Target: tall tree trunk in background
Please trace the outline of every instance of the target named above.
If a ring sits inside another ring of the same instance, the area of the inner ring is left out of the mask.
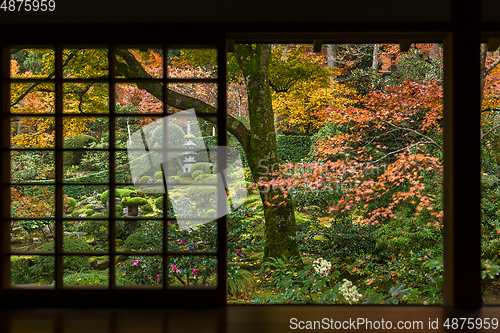
[[[336,57],[337,45],[335,44],[327,44],[327,66],[330,68],[336,67]]]
[[[373,55],[372,68],[376,69],[378,68],[379,56],[379,46],[378,44],[374,44]]]
[[[255,180],[268,177],[268,173],[276,170],[278,163],[274,117],[269,80],[269,72],[268,68],[271,55],[271,46],[262,44],[253,45],[246,44],[235,46],[235,56],[244,77],[247,88],[249,117],[251,130],[249,144],[245,151],[251,172]],[[296,245],[295,236],[296,229],[293,205],[292,201],[285,197],[280,189],[260,188],[260,194],[264,204],[265,226],[265,235],[264,258],[287,256],[299,256]]]

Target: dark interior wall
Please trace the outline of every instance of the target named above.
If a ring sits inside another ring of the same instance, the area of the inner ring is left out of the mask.
[[[307,0],[252,0],[248,1],[238,0],[187,0],[181,1],[159,0],[56,0],[56,8],[55,12],[7,13],[0,13],[0,18],[3,23],[21,24],[26,23],[68,23],[72,24],[109,23],[260,23],[352,23],[368,23],[389,22],[393,23],[408,22],[447,22],[451,20],[450,0]]]

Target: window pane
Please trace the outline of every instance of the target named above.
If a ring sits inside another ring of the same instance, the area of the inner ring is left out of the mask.
[[[64,265],[63,284],[66,286],[108,286],[109,282],[109,257],[105,256],[94,257],[88,256],[64,256]]]
[[[168,101],[169,105],[168,112],[173,113],[193,108],[198,112],[203,114],[208,113],[215,114],[217,111],[217,84],[213,83],[173,83],[169,84],[169,90]]]
[[[117,221],[116,230],[117,228],[117,237],[121,239],[120,245],[117,250],[122,251],[140,251],[144,252],[159,251],[163,251],[163,222],[159,220],[142,220],[138,221],[130,220],[124,221]]]
[[[81,184],[92,183],[107,183],[109,180],[109,151],[90,150],[83,150],[65,151],[63,155],[64,167],[64,181],[67,183]]]
[[[14,217],[41,218],[47,218],[54,217],[55,211],[55,187],[46,185],[34,185],[30,186],[11,186],[11,216]]]
[[[108,52],[106,49],[83,48],[81,49],[63,49],[63,78],[108,78],[109,73]]]
[[[108,221],[104,220],[69,220],[64,222],[63,233],[63,252],[74,252],[103,251],[109,249],[109,234]]]
[[[168,78],[190,79],[195,78],[217,78],[217,51],[214,49],[168,49]]]
[[[53,151],[11,151],[11,181],[14,183],[46,183],[50,180],[54,181],[55,175],[55,156]]]
[[[116,84],[116,92],[115,99],[116,103],[115,112],[121,114],[146,114],[163,113],[163,104],[162,100],[163,94],[163,86],[159,83],[145,81],[147,82],[135,83],[126,83]]]
[[[11,78],[54,78],[55,72],[54,67],[54,51],[50,49],[20,48],[11,50],[11,58],[10,62],[11,66]]]
[[[135,48],[116,48],[116,76],[122,78],[124,77],[128,79],[152,77],[151,78],[159,79],[163,78],[163,50],[161,46],[143,46]]]
[[[101,114],[109,113],[109,95],[108,84],[89,82],[73,82],[71,83],[63,83],[63,113],[75,113],[79,114],[86,113],[96,113]]]
[[[75,149],[98,148],[96,149],[108,148],[109,128],[109,119],[106,117],[64,117],[63,122],[64,130],[63,134],[64,140],[63,148],[68,149]],[[81,160],[77,159],[71,162],[80,164]]]
[[[63,189],[64,196],[63,197],[64,201],[63,204],[65,217],[79,218],[94,217],[107,217],[109,213],[106,203],[106,192],[109,193],[109,186],[93,185],[65,185]]]
[[[54,252],[53,244],[55,232],[55,223],[51,220],[43,220],[16,220],[11,222],[11,250],[16,251],[41,251]]]
[[[151,286],[159,287],[163,285],[164,281],[163,266],[163,260],[161,256],[157,255],[153,256],[143,255],[136,255],[134,256],[122,256],[118,257],[116,269],[117,276],[116,277],[117,285]]]
[[[169,270],[169,286],[182,287],[196,286],[199,287],[212,287],[217,285],[217,260],[215,256],[171,256],[169,259],[169,267],[166,268]]]
[[[25,116],[21,117],[11,117],[11,148],[17,149],[30,148],[43,149],[54,148],[54,137],[55,117],[38,117]]]
[[[178,221],[172,221],[169,230],[169,251],[202,251],[217,252],[217,221],[212,221],[201,224],[193,228],[180,230]],[[190,221],[182,221],[186,224]]]
[[[53,83],[39,82],[29,82],[25,83],[11,83],[10,97],[11,99],[10,109],[12,113],[44,114],[51,114],[55,113],[54,100],[55,102],[55,86]]]
[[[12,264],[11,273],[10,277],[12,285],[25,285],[36,286],[40,285],[40,280],[38,274],[36,270],[35,260],[36,256],[11,256],[10,260]]]

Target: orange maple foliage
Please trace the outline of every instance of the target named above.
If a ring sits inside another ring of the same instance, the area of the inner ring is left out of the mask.
[[[418,83],[407,80],[401,84],[381,91],[373,91],[360,99],[360,107],[328,108],[317,113],[326,120],[337,125],[345,125],[349,130],[316,143],[316,162],[284,165],[275,175],[274,180],[261,182],[261,186],[279,187],[285,190],[297,189],[310,190],[329,190],[343,193],[340,200],[329,209],[332,215],[360,209],[366,212],[365,223],[377,224],[385,220],[401,218],[397,212],[403,205],[416,216],[424,214],[430,223],[439,226],[441,222],[442,213],[439,206],[434,203],[438,198],[442,171],[441,158],[435,157],[436,153],[431,154],[429,149],[437,150],[437,156],[442,150],[440,139],[442,114],[442,87],[435,82]],[[390,202],[380,206],[376,201]],[[434,176],[430,182],[428,175]]]

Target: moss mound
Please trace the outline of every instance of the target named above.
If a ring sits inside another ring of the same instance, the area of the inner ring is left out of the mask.
[[[137,250],[135,251],[144,250],[144,251],[151,250],[161,250],[162,246],[161,245],[160,238],[156,239],[152,239],[151,237],[147,237],[142,233],[140,229],[128,237],[125,241],[123,245],[123,249],[127,251]]]
[[[115,196],[120,198],[129,197],[130,197],[132,193],[136,193],[136,191],[135,190],[123,189],[115,189]],[[109,197],[109,190],[107,190],[102,193],[100,198],[102,203],[105,205]]]
[[[54,280],[55,264],[55,260],[53,256],[39,256],[35,258],[34,265],[34,269],[37,274],[51,280]],[[64,271],[78,272],[91,269],[89,257],[83,256],[64,256],[63,262],[64,264]],[[63,251],[93,251],[92,247],[81,240],[77,239],[65,238],[63,245]],[[55,242],[51,242],[44,246],[40,251],[46,251],[55,252]]]

